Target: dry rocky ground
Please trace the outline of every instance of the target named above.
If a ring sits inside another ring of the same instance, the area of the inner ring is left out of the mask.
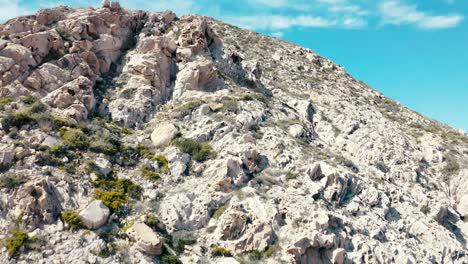
[[[411,111],[348,75],[343,68],[310,50],[201,16],[177,16],[169,11],[158,13],[127,10],[105,0],[102,9],[77,9],[62,6],[11,20],[0,26],[0,239],[3,244],[0,254],[0,263],[363,263],[468,263],[468,135]]]

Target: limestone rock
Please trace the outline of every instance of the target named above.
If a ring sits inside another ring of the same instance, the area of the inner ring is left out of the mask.
[[[174,125],[170,123],[157,124],[153,131],[151,135],[151,139],[153,143],[154,146],[158,148],[163,147],[169,145],[174,138],[175,138],[178,133],[178,128]]]
[[[31,230],[33,230],[45,224],[53,224],[59,216],[62,209],[59,193],[53,184],[46,178],[42,179],[39,177],[29,182],[16,191],[9,201],[9,207],[12,208],[12,214],[16,217],[21,217],[21,221],[24,226]]]
[[[109,209],[103,202],[99,200],[94,200],[96,201],[91,202],[86,208],[81,211],[80,212],[78,217],[87,228],[92,229],[96,229],[100,227],[106,223],[108,218],[110,214],[110,210]]]
[[[137,222],[127,230],[128,236],[133,240],[134,240],[137,248],[144,253],[151,255],[160,255],[162,252],[162,244],[163,242],[159,235],[156,233],[149,227],[143,223]]]

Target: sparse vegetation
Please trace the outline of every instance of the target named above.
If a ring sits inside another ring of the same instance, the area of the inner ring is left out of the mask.
[[[147,169],[143,167],[141,168],[140,169],[142,173],[145,177],[154,181],[156,181],[160,179],[161,178],[159,174],[150,170]]]
[[[186,103],[175,109],[175,111],[180,112],[182,116],[185,116],[190,114],[196,109],[201,106],[204,102],[200,100],[194,100]]]
[[[70,230],[75,230],[80,229],[84,227],[82,222],[81,221],[78,216],[79,213],[78,212],[70,211],[65,211],[67,212],[62,212],[61,217],[62,221],[67,225]]]
[[[141,187],[137,185],[128,179],[112,179],[100,178],[94,181],[95,186],[100,189],[96,190],[95,194],[95,198],[103,201],[104,204],[109,207],[112,212],[118,211],[122,206],[128,202],[128,198],[139,199],[141,195]]]
[[[162,256],[161,260],[161,264],[182,264],[182,263],[177,256],[176,256],[164,255],[166,256]]]
[[[24,112],[14,112],[16,113],[11,113],[4,117],[1,121],[2,126],[4,130],[8,132],[14,127],[20,129],[22,126],[30,124],[35,123],[35,120],[28,113]]]
[[[38,98],[34,96],[30,95],[26,96],[24,96],[20,97],[20,100],[22,103],[30,105],[36,103],[38,100]]]
[[[23,245],[27,242],[29,238],[28,234],[24,231],[20,230],[11,230],[10,233],[11,233],[11,237],[7,239],[5,245],[7,249],[7,251],[10,256],[14,256]]]
[[[26,182],[26,179],[25,179],[21,177],[16,174],[10,173],[5,173],[7,174],[2,174],[0,177],[0,188],[4,188],[11,189],[15,188],[21,185]]]
[[[3,97],[1,98],[0,99],[0,110],[4,110],[5,108],[5,106],[14,101],[12,98],[8,97]]]
[[[98,199],[102,201],[112,212],[115,212],[119,210],[127,201],[125,194],[121,192],[117,191],[112,191],[108,192],[100,190],[96,190],[95,195],[96,199]]]
[[[225,206],[222,206],[216,210],[212,217],[216,219],[217,219],[226,211],[227,207],[227,205],[223,205]]]
[[[84,132],[78,129],[74,128],[70,128],[65,130],[61,136],[61,137],[66,145],[76,149],[82,150],[86,150],[89,147],[90,143],[88,136],[84,134]]]
[[[213,253],[213,257],[214,256],[231,257],[232,255],[231,251],[225,248],[221,247],[218,247],[214,248],[212,252]]]
[[[175,145],[183,152],[191,155],[192,159],[197,160],[195,161],[201,162],[205,161],[209,159],[212,159],[216,157],[216,154],[208,143],[200,143],[192,139],[180,138],[175,140]]]
[[[194,236],[192,232],[186,231],[180,231],[173,233],[173,239],[172,244],[173,242],[174,249],[178,254],[182,254],[185,250],[185,246],[188,245],[192,245],[196,243],[197,241],[196,237]]]

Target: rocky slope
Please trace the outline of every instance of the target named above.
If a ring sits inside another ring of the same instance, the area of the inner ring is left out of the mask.
[[[122,9],[116,2],[105,1],[100,9],[78,9],[62,7],[40,11],[35,15],[13,19],[0,26],[0,189],[0,238],[4,245],[0,252],[0,263],[381,263],[467,263],[468,213],[468,136],[411,111],[348,75],[342,67],[305,48],[222,23],[211,18],[198,16],[177,17],[173,12],[154,13]]]

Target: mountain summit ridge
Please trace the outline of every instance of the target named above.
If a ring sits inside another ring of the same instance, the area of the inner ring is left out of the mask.
[[[64,6],[41,10],[34,15],[12,19],[0,26],[0,239],[5,241],[5,250],[0,251],[0,263],[55,262],[104,263],[464,263],[468,261],[466,242],[468,235],[468,136],[412,111],[350,76],[342,67],[306,48],[229,25],[208,17],[193,15],[178,17],[172,11],[154,12],[126,10],[116,1],[103,1],[103,8],[72,8]]]

